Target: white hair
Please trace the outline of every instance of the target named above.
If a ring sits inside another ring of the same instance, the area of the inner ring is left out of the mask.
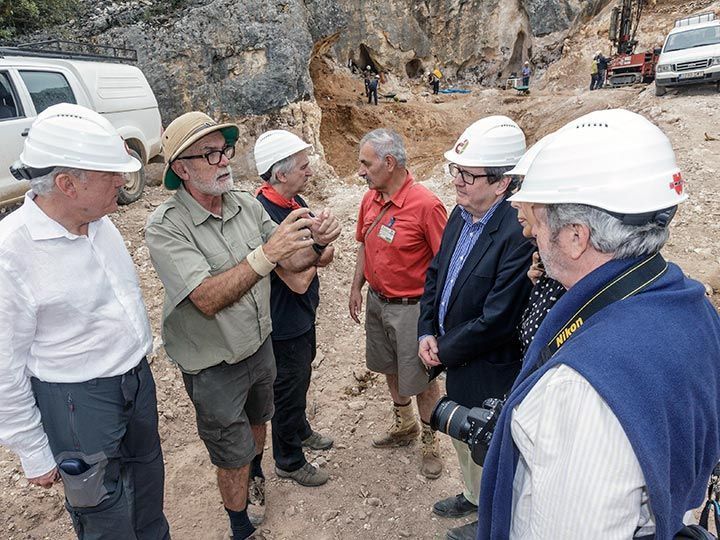
[[[66,167],[55,167],[48,173],[44,175],[36,177],[30,180],[30,185],[33,192],[37,195],[42,196],[51,193],[55,187],[55,178],[60,174],[70,174],[79,178],[83,181],[86,181],[85,170]]]
[[[268,181],[271,185],[275,185],[279,183],[278,175],[281,174],[286,175],[296,166],[297,158],[300,152],[296,153],[284,158],[271,166],[269,173],[269,177]]]
[[[402,137],[394,130],[382,128],[378,128],[364,135],[360,142],[359,147],[362,148],[366,143],[370,145],[381,160],[388,156],[392,156],[400,167],[405,167],[406,163],[406,153],[404,143]]]
[[[663,225],[653,222],[641,225],[633,225],[625,224],[619,219],[597,208],[581,204],[548,204],[546,208],[546,217],[552,240],[556,238],[562,228],[572,224],[584,224],[590,229],[590,241],[593,247],[599,252],[612,255],[614,259],[624,259],[654,254],[660,251],[669,237],[669,229],[667,224]]]

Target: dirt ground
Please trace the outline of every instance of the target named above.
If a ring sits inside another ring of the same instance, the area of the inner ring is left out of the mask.
[[[562,89],[550,83],[552,73],[527,96],[518,96],[511,90],[472,88],[472,94],[431,96],[423,86],[408,87],[390,80],[385,88],[398,90],[409,99],[406,103],[383,99],[377,107],[362,103],[362,81],[323,59],[316,59],[311,67],[316,86],[316,98],[323,111],[321,137],[327,160],[339,175],[335,178],[314,178],[307,197],[313,208],[330,207],[341,220],[345,231],[337,243],[334,264],[321,271],[321,300],[318,316],[318,354],[308,398],[308,414],[314,428],[335,437],[335,446],[327,452],[310,452],[309,459],[329,471],[331,479],[324,487],[306,489],[274,475],[269,441],[265,454],[268,506],[266,521],[261,527],[270,539],[444,538],[446,529],[471,520],[442,520],[429,512],[433,502],[461,491],[459,471],[449,439],[441,437],[446,469],[440,479],[431,482],[419,475],[420,444],[399,450],[374,450],[369,441],[390,422],[390,401],[383,381],[364,369],[364,332],[348,316],[347,299],[354,266],[354,228],[358,204],[366,188],[355,174],[357,143],[364,132],[379,126],[392,126],[406,136],[410,169],[450,207],[455,203],[451,183],[443,172],[443,153],[470,122],[489,114],[506,114],[520,123],[530,143],[571,119],[592,110],[624,106],[647,116],[667,132],[677,153],[690,196],[676,216],[664,256],[681,265],[688,274],[704,283],[717,307],[720,300],[720,194],[720,96],[713,87],[686,89],[657,99],[652,85],[591,92],[585,90],[584,71]],[[185,393],[179,372],[167,359],[158,336],[151,365],[157,382],[161,433],[166,465],[166,512],[174,538],[220,540],[228,537],[227,519],[215,485],[214,470],[196,433],[193,409]],[[28,486],[17,460],[7,449],[0,448],[0,539],[74,539],[64,504],[60,486],[47,490]],[[168,194],[160,187],[150,187],[141,201],[122,209],[112,218],[122,232],[137,269],[155,335],[159,336],[163,289],[151,265],[143,239],[143,226],[148,215]],[[239,185],[247,190],[257,187],[256,180],[239,180]],[[571,70],[572,63],[561,61],[555,69]],[[157,179],[161,169],[154,165],[148,172]]]

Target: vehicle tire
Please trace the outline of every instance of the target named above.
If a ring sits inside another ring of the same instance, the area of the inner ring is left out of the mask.
[[[655,95],[659,97],[665,95],[667,91],[667,88],[663,86],[657,85],[657,82],[655,85]]]
[[[146,177],[144,163],[136,173],[127,173],[128,179],[126,184],[119,190],[117,199],[119,204],[126,205],[137,201],[142,195],[146,182]],[[135,150],[129,149],[130,154],[142,163],[142,158]]]

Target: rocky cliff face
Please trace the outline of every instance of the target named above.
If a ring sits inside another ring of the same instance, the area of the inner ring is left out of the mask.
[[[608,0],[241,0],[135,0],[122,3],[105,0],[88,3],[88,16],[67,26],[73,34],[103,42],[124,43],[139,50],[139,62],[157,96],[165,119],[191,109],[202,109],[216,116],[264,115],[293,103],[313,99],[313,85],[308,68],[313,55],[327,54],[343,65],[350,61],[361,68],[367,65],[398,77],[416,77],[438,66],[449,76],[466,76],[491,85],[519,68],[523,61],[532,57],[534,37],[567,29],[583,14]]]

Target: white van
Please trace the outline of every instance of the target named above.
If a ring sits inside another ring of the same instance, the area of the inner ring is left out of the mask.
[[[716,83],[720,90],[720,20],[715,19],[714,12],[702,14],[676,20],[675,26],[670,32],[666,39],[657,65],[655,81],[656,89],[656,95],[660,96],[664,95],[669,87],[693,84]]]
[[[71,45],[86,45],[67,42],[45,42],[41,44],[13,47],[0,47],[0,154],[0,205],[19,201],[29,187],[29,182],[18,182],[9,172],[9,167],[20,155],[25,137],[36,116],[49,106],[63,102],[79,104],[95,110],[107,118],[124,138],[133,154],[143,163],[160,160],[162,125],[157,101],[144,75],[137,67],[120,62],[133,61],[134,50],[110,47],[91,53],[68,52]],[[117,197],[120,203],[127,204],[141,197],[145,184],[144,168],[132,175]],[[47,50],[48,43],[52,44],[53,50]]]

